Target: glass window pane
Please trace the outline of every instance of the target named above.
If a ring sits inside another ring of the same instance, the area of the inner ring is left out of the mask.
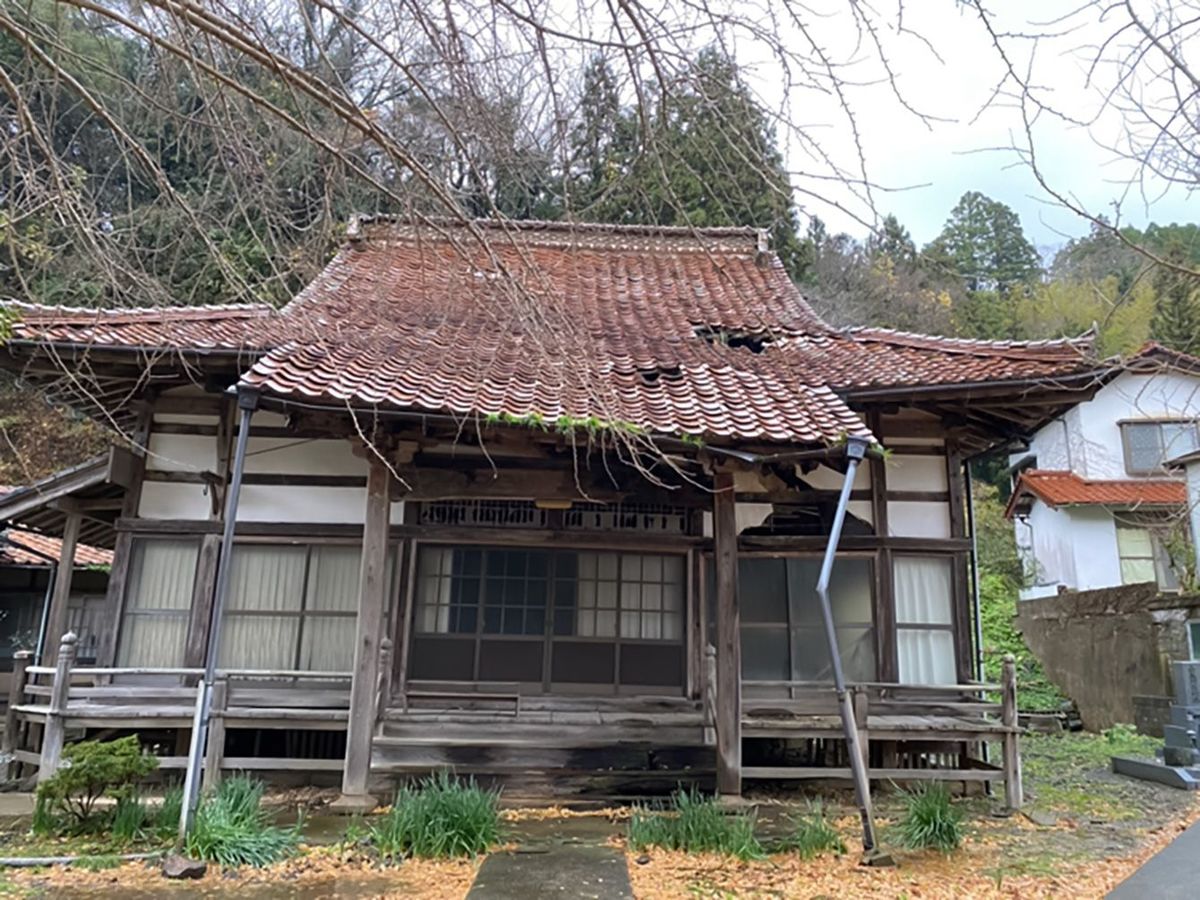
[[[130,564],[130,582],[126,599],[126,611],[169,610],[190,610],[200,542],[192,539],[173,540],[147,539],[134,542]]]
[[[1154,560],[1150,559],[1122,559],[1120,563],[1122,580],[1123,584],[1138,584],[1148,582],[1157,582]]]
[[[741,636],[742,677],[749,680],[790,681],[790,663],[788,653],[788,630],[782,627],[757,627],[743,629]]]
[[[952,560],[947,557],[931,557],[897,556],[894,561],[896,618],[897,624],[952,624]]]
[[[858,558],[837,558],[831,575],[830,594],[835,623],[841,625],[858,624],[865,625],[873,622],[873,602],[874,586],[873,567],[870,560]]]
[[[141,667],[176,667],[182,665],[184,647],[189,617],[186,613],[151,615],[132,615],[125,620],[121,636],[121,642],[117,655],[118,666]]]
[[[258,545],[238,544],[233,549],[227,610],[231,612],[241,610],[298,612],[302,607],[304,596],[304,581],[308,548],[300,546]]]
[[[305,609],[350,612],[357,612],[361,557],[361,548],[356,546],[330,546],[312,546],[310,554],[306,604]]]
[[[897,629],[897,642],[899,674],[901,683],[924,684],[952,684],[956,682],[955,657],[952,633],[946,630],[906,629]]]
[[[788,620],[787,609],[787,586],[785,578],[785,559],[742,558],[738,562],[738,587],[741,618],[746,622],[755,622],[786,624]]]
[[[348,671],[353,670],[354,645],[357,623],[355,618],[339,616],[318,616],[306,618],[302,636],[298,668],[311,671]]]
[[[221,646],[219,652],[219,665],[224,668],[269,669],[293,669],[297,662],[295,658],[300,622],[299,616],[286,616],[241,614],[226,616],[223,621]]]
[[[838,642],[845,678],[851,682],[865,682],[874,681],[876,676],[876,661],[874,628],[844,627],[837,629]]]
[[[1192,422],[1171,422],[1162,424],[1163,462],[1167,461],[1197,449],[1197,425]]]
[[[1159,423],[1131,423],[1123,426],[1129,458],[1129,469],[1133,472],[1148,472],[1158,467],[1162,459],[1162,435]]]
[[[820,625],[822,615],[816,591],[821,565],[821,559],[814,557],[799,557],[786,559],[788,587],[793,625],[814,626]],[[835,570],[841,561],[835,563]]]
[[[1117,539],[1119,554],[1122,558],[1152,558],[1154,554],[1152,537],[1149,529],[1125,524],[1117,524]]]

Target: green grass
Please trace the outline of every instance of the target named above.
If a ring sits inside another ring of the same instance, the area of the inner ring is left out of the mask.
[[[696,853],[714,852],[744,860],[763,858],[766,853],[754,833],[755,816],[745,813],[728,813],[720,808],[714,800],[693,790],[676,792],[663,807],[642,806],[635,809],[629,823],[629,846],[636,851],[652,847]]]
[[[911,849],[934,849],[947,852],[957,849],[961,844],[963,837],[963,816],[961,811],[955,807],[945,786],[940,784],[927,784],[905,792],[903,797],[904,813],[898,825],[898,831],[902,844]]]
[[[74,862],[73,866],[82,870],[96,872],[115,868],[121,865],[122,861],[118,855],[96,855],[92,856],[81,857]]]
[[[1149,812],[1131,800],[1137,800],[1136,783],[1108,776],[1112,755],[1153,758],[1155,750],[1162,745],[1160,739],[1139,734],[1129,725],[1118,725],[1101,734],[1075,733],[1056,735],[1026,735],[1021,742],[1021,754],[1027,794],[1035,805],[1068,813],[1078,817],[1100,817],[1110,820],[1138,819]]]
[[[846,846],[839,833],[827,819],[823,805],[818,801],[809,803],[807,811],[793,819],[791,833],[778,845],[777,850],[797,852],[804,860],[812,859],[824,853],[842,854],[846,852]]]
[[[186,852],[191,857],[232,867],[244,865],[262,867],[280,860],[295,852],[299,836],[299,828],[280,828],[272,824],[270,814],[262,808],[263,783],[243,776],[234,776],[222,782],[215,793],[205,798],[198,809],[185,845]]]
[[[113,811],[109,827],[113,840],[119,844],[129,844],[139,839],[150,816],[139,795],[132,792],[119,797]]]
[[[367,822],[367,831],[373,846],[385,861],[394,863],[409,855],[424,858],[470,857],[483,853],[500,841],[500,826],[497,793],[480,788],[473,780],[462,781],[442,770],[413,786],[406,786],[397,793],[392,809],[376,820]]]

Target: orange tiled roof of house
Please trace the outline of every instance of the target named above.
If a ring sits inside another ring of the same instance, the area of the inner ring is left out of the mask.
[[[1053,507],[1073,505],[1098,505],[1126,507],[1183,505],[1187,502],[1186,487],[1183,481],[1167,479],[1129,479],[1095,480],[1085,479],[1070,471],[1029,469],[1021,473],[1005,513],[1011,517],[1022,497],[1032,496]]]
[[[5,540],[0,546],[0,565],[47,565],[49,561],[47,557],[56,562],[60,559],[62,544],[61,539],[17,529],[9,529],[3,532]],[[112,564],[113,555],[112,551],[83,544],[77,544],[75,552],[75,567],[92,566],[108,566]],[[4,489],[0,489],[0,494],[4,493]]]

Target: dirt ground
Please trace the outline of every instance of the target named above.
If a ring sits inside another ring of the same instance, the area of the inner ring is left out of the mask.
[[[823,797],[827,811],[852,852],[805,861],[792,853],[744,863],[724,857],[659,850],[627,854],[632,885],[639,900],[745,897],[785,898],[1100,898],[1200,815],[1200,803],[1194,794],[1109,773],[1108,760],[1113,753],[1148,755],[1156,743],[1124,732],[1106,736],[1028,737],[1023,743],[1027,807],[1023,815],[998,816],[998,800],[980,795],[956,801],[965,816],[964,846],[950,854],[903,850],[895,827],[903,811],[902,797],[896,790],[880,790],[875,802],[881,844],[896,857],[896,868],[866,868],[858,864],[858,818],[843,792]],[[299,793],[277,796],[282,807],[315,809],[309,845],[300,856],[266,869],[210,870],[201,882],[164,882],[156,864],[132,863],[112,867],[116,861],[98,857],[90,868],[10,870],[0,875],[0,896],[109,897],[118,891],[124,900],[169,896],[305,900],[329,897],[463,898],[467,893],[481,861],[407,861],[395,868],[381,868],[362,847],[344,840],[344,821],[319,815],[323,795]],[[504,811],[505,839],[513,844],[596,842],[624,847],[629,809],[620,808],[579,812],[548,808]],[[759,832],[778,835],[795,813],[805,811],[808,795],[776,789],[757,793]],[[54,851],[28,842],[26,822],[13,821],[0,834],[0,852],[11,854]],[[103,847],[61,847],[56,852],[103,853]]]

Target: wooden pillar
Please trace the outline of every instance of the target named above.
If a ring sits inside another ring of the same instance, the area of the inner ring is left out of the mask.
[[[213,533],[202,535],[191,601],[191,611],[185,643],[183,667],[200,668],[205,665],[219,559],[222,540],[222,534]]]
[[[18,729],[17,706],[23,703],[28,678],[27,669],[31,662],[33,655],[28,649],[15,652],[10,691],[4,721],[4,732],[0,750],[9,755],[18,748]],[[0,772],[6,772],[8,779],[14,777],[19,764],[13,759]]]
[[[898,681],[897,643],[895,626],[894,563],[891,549],[881,545],[875,560],[875,592],[874,613],[876,641],[877,680],[884,682]],[[888,508],[886,461],[878,454],[868,457],[872,503],[872,517],[875,534],[882,544],[890,535]],[[882,441],[882,418],[877,412],[868,416],[868,424],[878,440]]]
[[[1001,690],[1002,722],[1005,727],[1003,738],[1003,763],[1005,782],[1005,797],[1007,809],[1020,810],[1023,804],[1023,789],[1019,747],[1019,728],[1015,660],[1012,654],[1007,654],[1003,660]]]
[[[975,677],[973,670],[970,566],[971,558],[969,553],[960,552],[953,555],[952,584],[953,621],[955,628],[956,674],[960,683],[965,683]],[[954,442],[946,443],[946,456],[951,538],[970,539],[966,511],[967,496],[962,456]]]
[[[714,477],[713,514],[714,530],[716,653],[716,671],[717,790],[720,795],[741,796],[741,674],[740,651],[740,617],[738,595],[738,568],[736,506],[733,474],[727,471],[718,471]]]
[[[342,796],[333,805],[334,809],[344,812],[369,811],[378,804],[367,792],[373,736],[377,717],[376,705],[379,658],[384,631],[384,616],[387,597],[387,555],[390,509],[391,469],[373,452],[368,454],[370,467],[368,478],[359,587],[359,599]]]
[[[56,660],[56,669],[51,691],[42,742],[38,775],[39,783],[55,774],[59,765],[65,737],[65,713],[68,703],[71,675],[75,657],[77,637],[72,633],[68,633],[62,637]]]
[[[55,579],[45,626],[46,630],[41,640],[43,651],[42,665],[53,665],[57,656],[57,652],[67,628],[68,610],[76,550],[82,519],[81,512],[67,510],[59,559],[54,575]]]
[[[213,683],[210,712],[211,719],[208,732],[202,784],[205,791],[213,791],[220,782],[226,736],[226,712],[228,704],[228,680],[221,678]]]

